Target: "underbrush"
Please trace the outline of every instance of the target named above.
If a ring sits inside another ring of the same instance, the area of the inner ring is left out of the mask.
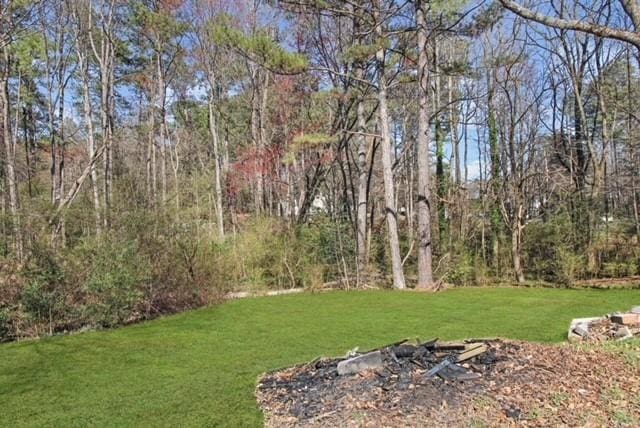
[[[389,251],[383,226],[374,228],[370,242],[369,263],[361,273],[356,270],[354,234],[350,223],[316,213],[306,224],[292,224],[283,219],[271,217],[248,217],[228,230],[225,239],[219,239],[215,225],[202,219],[198,212],[149,216],[141,210],[133,209],[114,220],[109,232],[98,235],[90,232],[93,220],[84,210],[70,211],[67,216],[66,245],[53,249],[48,235],[32,233],[27,242],[27,259],[20,263],[6,255],[0,255],[0,342],[85,329],[113,327],[217,303],[230,291],[263,291],[271,289],[303,288],[314,289],[346,279],[348,284],[355,284],[356,274],[362,283],[388,287],[390,274]],[[638,274],[640,261],[638,244],[623,224],[612,224],[600,229],[585,246],[575,246],[576,238],[565,232],[570,229],[566,218],[557,217],[545,222],[533,222],[527,225],[524,242],[523,258],[528,285],[570,286],[589,278],[614,278]],[[477,231],[471,230],[464,242],[454,240],[445,254],[434,254],[434,277],[453,286],[512,284],[510,244],[506,238],[502,238],[496,258],[487,247],[483,248]],[[415,284],[417,276],[415,238],[402,233],[401,249],[405,262],[405,272],[409,286]],[[30,230],[47,230],[34,221]]]
[[[528,277],[557,284],[573,285],[576,281],[597,278],[623,278],[640,274],[640,244],[630,225],[620,221],[600,224],[594,231],[591,237],[580,244],[581,240],[576,237],[568,216],[559,215],[544,222],[531,222],[525,230],[525,264]]]
[[[54,250],[45,242],[31,241],[28,260],[21,264],[7,257],[0,259],[0,341],[54,334],[81,329],[106,328],[135,322],[219,302],[231,290],[257,290],[301,287],[314,288],[343,275],[343,269],[353,269],[351,256],[345,256],[353,246],[343,226],[318,217],[313,223],[292,227],[277,219],[254,218],[223,240],[218,239],[213,227],[192,222],[173,222],[137,217],[133,214],[120,220],[118,227],[108,234],[74,237],[64,249]],[[338,234],[343,241],[345,250],[341,253],[332,248]]]

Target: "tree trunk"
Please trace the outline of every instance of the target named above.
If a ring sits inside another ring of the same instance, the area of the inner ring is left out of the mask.
[[[81,75],[83,95],[83,110],[87,136],[87,148],[89,159],[93,159],[95,155],[95,145],[94,130],[92,112],[91,96],[89,82],[88,61],[87,56],[80,43],[79,36],[76,41],[76,46],[78,61],[78,65]],[[96,233],[100,235],[102,227],[101,208],[99,191],[97,173],[94,161],[91,165],[89,175],[91,186],[94,209]]]
[[[149,131],[147,145],[146,165],[147,185],[147,191],[151,206],[155,208],[157,200],[156,164],[155,161],[155,109],[153,103],[153,93],[150,97],[151,101],[149,108]]]
[[[416,16],[418,32],[418,46],[419,54],[418,61],[419,107],[417,145],[418,185],[418,205],[417,209],[418,221],[418,281],[417,288],[424,289],[433,289],[431,225],[431,210],[429,146],[430,118],[428,99],[428,94],[430,90],[429,79],[427,41],[426,14],[424,1],[420,0],[416,5]]]
[[[221,161],[219,151],[219,143],[218,132],[215,119],[215,115],[213,103],[214,87],[212,83],[212,88],[208,104],[209,120],[209,130],[211,135],[214,155],[214,187],[218,233],[219,238],[223,241],[225,232],[224,227],[223,205],[222,198],[221,171]]]
[[[514,272],[517,282],[521,284],[525,282],[524,271],[522,264],[522,234],[524,226],[523,225],[523,208],[520,203],[517,208],[512,228],[512,256]]]
[[[159,137],[160,151],[160,171],[161,193],[161,203],[164,209],[167,201],[167,187],[166,164],[167,127],[166,126],[166,89],[163,66],[161,57],[162,53],[161,47],[156,47],[156,77],[158,80],[158,101],[160,105],[160,133]]]
[[[2,107],[2,133],[6,159],[5,166],[7,183],[9,194],[9,209],[11,220],[13,235],[13,248],[17,259],[22,261],[23,255],[23,241],[21,223],[21,218],[19,208],[19,196],[17,178],[15,167],[15,144],[12,138],[10,113],[11,114],[9,94],[9,86],[8,82],[10,66],[10,60],[9,47],[5,45],[3,48],[3,66],[2,75],[0,79],[0,103]]]
[[[358,272],[361,273],[365,270],[367,262],[367,224],[368,202],[368,164],[367,159],[368,149],[367,145],[365,109],[363,97],[361,96],[357,103],[357,121],[358,163],[358,188],[356,216],[357,230],[357,262]],[[362,78],[364,74],[361,64],[356,71],[357,78]]]
[[[377,50],[376,55],[378,74],[378,97],[379,105],[378,109],[381,135],[381,152],[383,172],[385,207],[385,213],[387,221],[389,242],[392,262],[393,282],[394,289],[402,289],[406,288],[399,245],[399,240],[397,224],[397,215],[395,203],[395,197],[392,164],[392,150],[390,136],[388,111],[387,102],[387,85],[385,71],[385,53],[383,48]],[[376,34],[382,40],[382,29],[380,23],[376,28]]]
[[[260,127],[260,109],[259,72],[255,66],[253,66],[252,75],[253,89],[252,87],[251,112],[251,122],[250,126],[251,130],[251,134],[255,149],[254,163],[255,165],[255,180],[254,203],[254,209],[256,214],[261,214],[263,207],[263,202],[264,198],[263,193],[263,184],[261,164],[259,158],[261,155],[262,145]]]
[[[103,145],[105,146],[105,153],[103,159],[103,168],[104,172],[103,183],[103,224],[106,229],[110,226],[110,222],[111,200],[112,192],[111,188],[112,184],[112,163],[111,159],[112,155],[112,131],[110,121],[110,98],[111,94],[110,81],[110,69],[111,57],[109,53],[110,47],[103,45],[102,49],[103,53],[100,66],[101,78],[101,128]]]
[[[445,136],[443,128],[442,130],[440,94],[441,91],[439,65],[439,51],[437,41],[434,41],[434,52],[433,63],[435,71],[434,94],[434,108],[436,151],[436,173],[437,195],[438,229],[438,242],[441,253],[445,251],[445,246],[447,231],[447,221],[445,200],[446,200],[447,185],[444,172],[444,144]]]
[[[500,210],[500,193],[502,186],[500,172],[501,167],[500,162],[500,150],[498,138],[498,130],[492,104],[492,87],[489,88],[488,111],[488,122],[489,144],[491,171],[491,185],[493,196],[491,203],[490,214],[492,263],[494,270],[494,274],[499,275],[500,266],[499,255],[499,248],[502,235],[502,216]]]

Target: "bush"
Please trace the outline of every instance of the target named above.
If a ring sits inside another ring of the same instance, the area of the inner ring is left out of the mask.
[[[0,342],[5,341],[3,340],[8,340],[11,334],[11,317],[9,311],[6,309],[0,309]]]
[[[584,252],[577,251],[573,246],[574,240],[568,231],[573,230],[570,218],[564,214],[560,214],[543,222],[534,222],[529,224],[525,230],[524,249],[524,256],[529,276],[540,280],[569,285],[576,280],[585,277],[587,270],[587,261]]]
[[[556,249],[555,252],[558,259],[550,261],[550,265],[554,268],[555,276],[551,276],[558,282],[565,285],[572,285],[576,279],[584,277],[586,270],[586,261],[584,256],[576,254],[565,247],[561,246]]]
[[[84,257],[89,266],[88,274],[83,289],[86,304],[84,308],[86,321],[106,327],[121,324],[131,319],[140,318],[133,311],[144,295],[143,289],[150,279],[150,268],[147,260],[140,255],[138,246],[135,241],[120,241],[107,238],[103,240],[86,240],[77,249]]]
[[[172,230],[161,239],[146,242],[143,251],[149,255],[152,279],[145,289],[144,310],[147,317],[153,316],[160,313],[169,313],[218,302],[225,290],[231,284],[224,284],[225,272],[225,267],[221,266],[219,252],[222,251],[213,236],[200,235],[195,231],[182,230]]]
[[[601,271],[602,275],[609,278],[619,278],[628,276],[632,276],[636,275],[638,271],[638,267],[636,263],[632,261],[628,262],[606,262],[602,264]]]
[[[20,298],[20,305],[26,314],[28,318],[32,320],[37,334],[44,328],[50,334],[58,330],[58,324],[64,324],[72,308],[68,307],[65,303],[69,291],[65,282],[65,273],[59,259],[49,248],[37,246],[33,248],[31,256],[24,274],[28,284],[23,288]]]

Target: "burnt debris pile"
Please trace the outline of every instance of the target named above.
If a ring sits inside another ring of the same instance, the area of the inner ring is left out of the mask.
[[[502,340],[472,340],[454,343],[432,342],[400,342],[365,352],[353,351],[343,358],[323,359],[265,374],[260,379],[256,393],[268,427],[331,426],[467,426],[471,425],[502,426],[525,422],[529,426],[567,425],[574,426],[615,424],[618,408],[602,398],[613,391],[620,397],[635,397],[640,391],[640,378],[636,367],[609,352],[566,345],[561,346]],[[624,413],[640,420],[640,403],[630,401]]]

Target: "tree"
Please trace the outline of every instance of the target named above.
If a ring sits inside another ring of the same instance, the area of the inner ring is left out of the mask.
[[[428,97],[430,90],[429,73],[428,38],[426,2],[419,0],[416,4],[416,25],[418,33],[418,72],[420,112],[418,122],[417,148],[418,164],[418,267],[418,288],[427,289],[433,288],[432,259],[431,221],[431,209],[432,201],[430,193],[430,164],[429,160],[430,154],[429,150],[430,116]]]
[[[385,20],[389,17],[384,15],[386,11],[382,9],[381,1],[375,1],[374,17],[375,21],[374,30],[376,37],[376,42],[379,46],[376,52],[377,84],[378,116],[381,144],[382,171],[384,186],[384,205],[392,267],[393,279],[393,285],[397,290],[406,288],[399,243],[398,230],[398,223],[392,166],[392,156],[391,137],[389,127],[389,118],[387,104],[387,79],[386,50],[383,45]]]
[[[90,78],[90,59],[92,54],[90,42],[82,37],[93,31],[93,11],[90,3],[76,2],[69,2],[69,8],[74,19],[75,29],[75,46],[78,65],[78,71],[82,86],[83,108],[84,121],[86,126],[87,142],[87,150],[89,159],[94,159],[96,151],[92,96],[91,91]],[[89,175],[91,182],[92,196],[94,209],[96,233],[100,235],[103,225],[98,178],[95,163],[90,168]]]
[[[214,173],[214,197],[219,239],[225,239],[222,179],[223,161],[219,140],[219,127],[216,111],[216,105],[222,86],[220,74],[224,72],[221,68],[223,61],[223,55],[230,54],[219,47],[215,38],[217,19],[224,19],[221,11],[216,9],[212,3],[207,1],[197,1],[193,4],[194,14],[192,21],[194,26],[193,31],[195,38],[195,54],[202,70],[208,87],[207,99],[208,125],[213,151]]]

